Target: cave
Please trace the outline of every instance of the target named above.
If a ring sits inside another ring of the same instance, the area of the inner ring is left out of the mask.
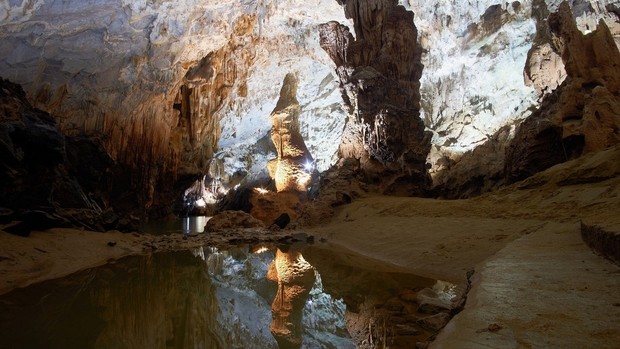
[[[263,348],[338,347],[377,348],[554,347],[615,348],[618,341],[620,270],[620,17],[616,0],[430,1],[392,0],[247,1],[95,0],[9,0],[0,5],[0,313],[0,337],[11,338],[10,347],[74,346],[99,347],[259,347]],[[51,289],[67,289],[36,310],[47,317],[70,293],[89,292],[95,310],[81,310],[90,331],[74,334],[76,342],[59,340],[60,333],[82,321],[73,318],[47,327],[42,316],[20,326],[53,328],[39,342],[14,329],[14,321],[28,321],[34,303]],[[118,297],[110,307],[123,306],[123,287],[109,291],[110,273],[123,276],[140,304],[156,301],[155,287],[187,302],[162,301],[153,307],[153,325],[113,332],[110,326],[140,318],[127,309],[120,320],[97,307],[102,298]],[[418,286],[391,283],[393,275],[408,275]],[[153,264],[168,268],[151,278]],[[244,272],[243,288],[231,273]],[[246,322],[228,326],[240,313]],[[272,327],[257,327],[266,318]]]

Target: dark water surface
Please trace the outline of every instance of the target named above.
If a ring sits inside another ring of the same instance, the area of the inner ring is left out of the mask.
[[[61,279],[44,282],[0,296],[0,348],[326,348],[356,348],[356,343],[372,335],[372,328],[364,333],[362,322],[372,318],[372,312],[406,293],[432,286],[436,281],[389,270],[343,254],[313,247],[304,247],[302,251],[291,247],[245,246],[225,251],[206,247],[188,251],[161,253],[145,256],[126,258],[111,264],[77,273]]]

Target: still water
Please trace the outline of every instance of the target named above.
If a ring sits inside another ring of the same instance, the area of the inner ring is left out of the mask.
[[[436,281],[390,270],[342,253],[311,247],[300,249],[284,246],[242,246],[227,251],[205,246],[188,251],[160,253],[147,256],[131,257],[100,267],[13,291],[0,297],[0,348],[354,348],[361,343],[380,343],[380,336],[386,337],[386,318],[404,320],[415,308],[408,309],[403,296],[434,285]],[[420,338],[432,335],[418,328]],[[383,317],[383,328],[376,326],[381,313]]]

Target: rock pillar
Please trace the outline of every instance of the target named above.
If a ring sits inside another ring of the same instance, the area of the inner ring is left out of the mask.
[[[277,152],[277,158],[272,160],[268,164],[269,175],[275,180],[277,192],[292,191],[305,192],[310,183],[313,169],[313,159],[305,144],[300,132],[299,119],[300,107],[296,98],[297,86],[297,79],[294,74],[288,73],[284,79],[278,102],[270,117],[272,125],[271,137]]]
[[[379,184],[383,192],[390,194],[410,195],[421,194],[429,183],[426,161],[430,148],[430,132],[425,132],[423,122],[419,116],[420,105],[419,80],[422,74],[421,49],[417,42],[417,30],[413,22],[413,13],[391,0],[377,0],[371,1],[349,0],[344,3],[346,16],[353,19],[357,39],[350,34],[347,27],[336,22],[325,23],[319,26],[321,47],[328,53],[336,65],[345,104],[349,107],[350,116],[346,124],[340,148],[340,157],[358,159],[362,169],[371,179]]]

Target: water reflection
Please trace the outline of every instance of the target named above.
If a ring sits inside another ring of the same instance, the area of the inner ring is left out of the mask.
[[[211,217],[209,216],[190,216],[188,217],[182,217],[169,220],[148,222],[141,225],[139,230],[143,232],[156,235],[165,234],[177,233],[192,234],[203,233],[207,223]]]
[[[278,288],[277,293],[272,304],[272,313],[271,332],[276,339],[280,348],[300,348],[302,343],[302,312],[308,298],[310,291],[316,280],[314,268],[305,260],[299,251],[292,249],[283,252],[279,247],[276,251],[275,260],[271,263],[267,277],[270,280],[277,282]]]
[[[248,246],[224,251],[211,247],[203,247],[188,251],[127,258],[119,262],[79,273],[66,278],[47,282],[12,292],[0,298],[0,348],[345,348],[364,347],[369,325],[358,319],[368,315],[367,309],[373,309],[405,288],[413,289],[432,285],[434,280],[418,279],[407,274],[364,269],[350,264],[359,264],[333,252],[309,248],[303,251],[287,247]]]
[[[183,230],[184,234],[203,233],[205,229],[206,224],[211,217],[201,216],[193,216],[191,217],[186,217],[182,218],[183,220]]]

